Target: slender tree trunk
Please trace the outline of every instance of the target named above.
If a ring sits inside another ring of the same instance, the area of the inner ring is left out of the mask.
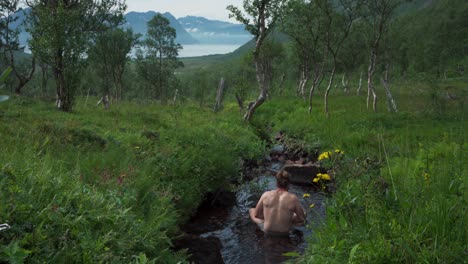
[[[175,91],[175,92],[173,100],[173,104],[176,105],[178,96],[178,92],[179,92],[177,88]]]
[[[66,90],[67,88],[65,83],[65,79],[62,72],[59,70],[55,72],[56,86],[56,107],[60,110],[67,112],[71,111],[71,105],[70,101],[68,97],[68,94]]]
[[[345,94],[349,94],[349,81],[346,80],[346,73],[344,73],[342,79],[342,84],[344,91]]]
[[[370,64],[369,62],[368,73],[368,84],[367,103],[367,109],[369,109],[370,100],[370,96],[372,92],[373,100],[373,111],[375,112],[377,111],[376,106],[377,108],[377,95],[374,88],[373,81],[373,75],[375,71],[375,68],[377,57],[376,51],[373,49],[371,53]]]
[[[62,49],[57,49],[55,56],[55,63],[53,66],[54,77],[56,82],[56,107],[60,110],[66,112],[71,112],[72,108],[72,100],[71,87],[67,87],[64,74],[63,55]]]
[[[236,92],[235,95],[241,114],[242,113],[244,109],[244,100],[240,94]]]
[[[47,96],[47,92],[48,76],[48,66],[45,64],[41,63],[42,78],[41,83],[41,89],[42,97],[46,97]]]
[[[279,95],[282,96],[284,91],[284,90],[285,74],[283,73],[280,80],[279,89]]]
[[[360,74],[359,85],[357,91],[357,95],[360,96],[360,94],[362,87],[362,81],[363,73],[361,70]]]
[[[310,71],[309,71],[307,63],[309,63],[305,61],[302,66],[299,85],[298,89],[299,95],[300,96],[304,99],[305,102],[306,98],[306,91],[305,91],[307,84],[309,80]]]
[[[334,63],[331,74],[328,86],[324,96],[324,109],[327,117],[329,117],[328,101],[328,96],[330,91],[333,84],[334,79],[335,75],[336,67],[336,63]]]
[[[260,91],[259,97],[253,102],[249,103],[246,113],[244,115],[244,120],[249,122],[252,118],[257,108],[264,103],[267,97],[269,88],[268,73],[267,74],[268,67],[261,62],[260,55],[260,50],[263,43],[267,35],[266,21],[265,12],[265,8],[266,4],[262,2],[259,10],[258,21],[259,25],[258,30],[258,34],[256,40],[256,45],[253,54],[256,71],[256,78],[259,85]]]
[[[387,63],[385,70],[384,77],[382,78],[382,82],[386,93],[387,101],[387,108],[389,112],[398,112],[397,106],[395,101],[393,97],[389,87],[388,72],[388,65]]]
[[[214,107],[214,112],[218,112],[222,107],[222,102],[224,94],[225,81],[224,78],[221,78],[217,91],[216,100]]]
[[[268,90],[268,86],[269,84],[266,79],[267,78],[264,65],[260,62],[258,55],[253,57],[255,57],[256,74],[257,82],[259,83],[260,89],[260,94],[258,98],[253,102],[249,103],[246,113],[244,115],[244,120],[246,121],[250,121],[254,114],[257,108],[264,103],[267,98]]]

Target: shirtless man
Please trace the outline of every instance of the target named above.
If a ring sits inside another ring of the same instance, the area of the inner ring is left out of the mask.
[[[277,189],[275,190],[265,192],[261,197],[255,208],[249,209],[250,218],[267,234],[287,235],[290,229],[294,225],[302,225],[305,221],[305,212],[300,204],[296,195],[288,192],[289,178],[289,173],[282,169],[281,169],[276,176],[277,182]]]

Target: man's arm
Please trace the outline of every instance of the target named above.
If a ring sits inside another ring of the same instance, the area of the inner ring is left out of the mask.
[[[295,203],[294,215],[292,221],[293,224],[296,225],[303,225],[305,222],[305,212],[301,205],[299,201],[296,196],[294,203]]]
[[[252,221],[258,224],[262,224],[264,222],[263,207],[263,202],[264,196],[263,194],[256,206],[256,208],[250,208],[249,211],[249,215]]]
[[[255,208],[255,217],[261,219],[263,219],[264,221],[263,206],[263,201],[265,196],[265,192],[261,197]]]

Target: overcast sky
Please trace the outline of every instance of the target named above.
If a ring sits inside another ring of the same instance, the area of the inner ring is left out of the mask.
[[[169,12],[177,18],[189,15],[198,16],[202,16],[207,18],[228,21],[234,21],[228,18],[228,12],[225,7],[231,4],[238,7],[242,7],[242,0],[127,0],[127,12],[134,11],[142,12],[146,11]]]

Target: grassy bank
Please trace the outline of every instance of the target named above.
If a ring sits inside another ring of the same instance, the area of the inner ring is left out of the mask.
[[[185,258],[170,251],[170,239],[177,234],[178,225],[185,222],[201,201],[206,192],[213,191],[222,186],[229,188],[231,180],[237,176],[241,158],[255,158],[263,153],[264,146],[255,135],[254,131],[240,122],[237,113],[216,115],[210,111],[188,106],[180,107],[152,105],[141,106],[136,103],[119,103],[106,112],[83,100],[77,102],[75,113],[64,113],[54,110],[53,103],[25,98],[15,98],[0,105],[0,223],[8,222],[13,228],[0,234],[0,261],[19,263],[23,261],[59,263],[68,262],[95,263],[99,262],[118,263],[140,262],[146,259],[169,264]]]
[[[274,101],[259,110],[255,123],[268,126],[277,131],[282,130],[293,136],[304,139],[311,145],[320,145],[322,151],[340,149],[345,151],[345,158],[335,165],[337,193],[328,200],[327,219],[315,237],[311,237],[309,246],[299,262],[307,263],[463,263],[467,258],[468,233],[466,229],[467,215],[467,194],[466,190],[468,163],[466,133],[468,128],[467,111],[463,100],[448,100],[442,87],[447,85],[452,87],[458,94],[467,95],[466,84],[456,80],[451,83],[432,87],[427,84],[398,84],[395,94],[400,111],[392,114],[386,112],[385,102],[381,99],[379,113],[366,110],[365,96],[343,95],[338,91],[330,98],[331,116],[328,120],[323,114],[322,97],[316,97],[315,115],[309,116],[306,111],[306,104],[295,99]]]

